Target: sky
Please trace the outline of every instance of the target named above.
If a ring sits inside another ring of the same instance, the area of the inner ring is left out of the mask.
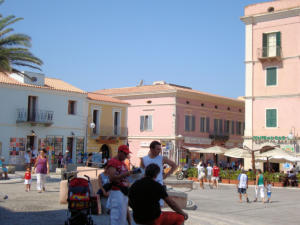
[[[103,89],[137,86],[142,79],[147,86],[161,80],[171,83],[190,87],[196,90],[233,98],[244,96],[245,82],[244,50],[245,46],[245,24],[239,19],[243,15],[245,6],[268,0],[111,0],[6,0],[0,7],[0,11],[3,16],[14,15],[25,19],[12,25],[16,33],[23,33],[29,35],[32,39],[31,53],[43,60],[42,72],[48,77],[58,78],[86,91],[93,91]]]

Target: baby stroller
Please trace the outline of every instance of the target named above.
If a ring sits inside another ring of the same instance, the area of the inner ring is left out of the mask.
[[[67,214],[68,218],[65,222],[65,225],[93,225],[94,223],[91,217],[91,199],[90,192],[91,194],[90,183],[90,178],[86,175],[84,176],[88,179],[82,178],[75,178],[72,176],[68,178],[68,209]]]

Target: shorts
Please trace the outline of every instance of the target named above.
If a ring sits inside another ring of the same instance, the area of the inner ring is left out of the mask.
[[[267,197],[270,198],[271,198],[271,192],[267,192]]]
[[[213,182],[214,180],[218,181],[219,179],[219,177],[217,177],[213,176],[212,178]]]
[[[31,184],[32,180],[33,179],[25,179],[24,184]]]
[[[8,171],[8,169],[7,168],[3,168],[2,166],[2,171],[5,173],[9,172]]]
[[[207,175],[207,180],[212,180],[212,176],[211,175]]]
[[[238,193],[242,194],[246,194],[246,188],[238,188]]]
[[[179,225],[183,224],[184,220],[184,216],[179,214],[175,212],[162,212],[160,216],[154,221],[153,225]]]
[[[205,173],[200,173],[198,176],[199,181],[200,180],[204,178],[205,177]]]

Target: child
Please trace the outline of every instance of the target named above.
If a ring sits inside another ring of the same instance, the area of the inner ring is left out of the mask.
[[[270,203],[271,203],[271,191],[272,185],[270,181],[268,179],[267,184],[267,195],[268,199],[267,202]]]
[[[30,191],[31,183],[32,179],[31,178],[31,170],[29,166],[26,170],[24,177],[25,181],[24,182],[25,186],[25,190],[26,192]]]

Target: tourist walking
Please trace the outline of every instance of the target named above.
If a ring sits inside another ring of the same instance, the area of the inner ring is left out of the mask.
[[[103,214],[107,214],[107,202],[109,195],[109,186],[110,182],[107,170],[107,167],[105,167],[103,172],[98,176],[98,180],[99,188],[98,192],[97,192],[100,196],[101,210]]]
[[[255,199],[254,202],[257,202],[258,198],[258,195],[260,195],[261,200],[264,204],[265,200],[264,195],[264,188],[265,184],[264,177],[261,170],[259,169],[258,168],[258,173],[256,177],[255,195]]]
[[[48,160],[46,156],[46,152],[48,152],[44,149],[43,148],[40,152],[40,154],[37,158],[34,167],[34,171],[32,172],[35,172],[37,176],[37,187],[38,193],[40,193],[45,190],[46,176],[49,172],[49,164]]]
[[[24,156],[26,167],[26,168],[31,167],[32,154],[30,150],[29,149],[25,152]]]
[[[25,190],[26,192],[30,191],[32,179],[31,178],[31,168],[29,167],[27,167],[26,170],[24,177]]]
[[[69,150],[67,149],[63,157],[62,164],[65,170],[66,169],[67,171],[69,160],[70,162]]]
[[[126,178],[132,174],[132,172],[128,171],[124,162],[130,152],[127,145],[121,145],[118,149],[118,153],[116,157],[110,160],[107,165],[107,172],[109,176],[109,179],[112,184],[108,200],[108,204],[110,208],[110,225],[126,225],[126,217],[128,223],[131,224],[128,211],[128,191],[129,183]]]
[[[89,153],[88,156],[86,163],[87,168],[88,167],[92,167],[93,163],[92,161],[93,153]]]
[[[207,175],[206,173],[207,177],[206,175],[208,181],[209,187],[212,188],[213,188],[211,184],[212,176],[212,172],[213,168],[211,167],[211,163],[208,163],[208,165],[206,169]]]
[[[201,159],[198,165],[197,164],[198,174],[198,179],[200,182],[200,186],[203,190],[204,188],[204,183],[205,173],[205,169],[204,164],[202,160]]]
[[[240,202],[242,203],[242,195],[244,195],[244,198],[245,196],[247,202],[249,203],[248,194],[247,196],[248,182],[248,177],[245,172],[246,171],[242,170],[238,177],[238,182],[237,187],[239,195]]]
[[[213,187],[215,185],[216,188],[218,188],[219,174],[220,170],[216,163],[214,163],[213,171],[213,175],[212,179],[213,183]]]
[[[188,219],[188,216],[168,195],[165,188],[158,182],[155,181],[160,172],[160,168],[157,164],[153,163],[147,166],[145,170],[145,177],[137,181],[130,187],[129,194],[129,204],[133,211],[133,217],[136,223],[140,224],[159,225],[180,225],[184,223],[184,220]],[[174,212],[161,211],[160,203],[160,199],[164,200]]]
[[[2,156],[0,159],[0,179],[3,179],[3,173],[4,175],[4,179],[9,179],[8,174],[8,170],[4,164],[5,160],[4,156],[3,158]]]

